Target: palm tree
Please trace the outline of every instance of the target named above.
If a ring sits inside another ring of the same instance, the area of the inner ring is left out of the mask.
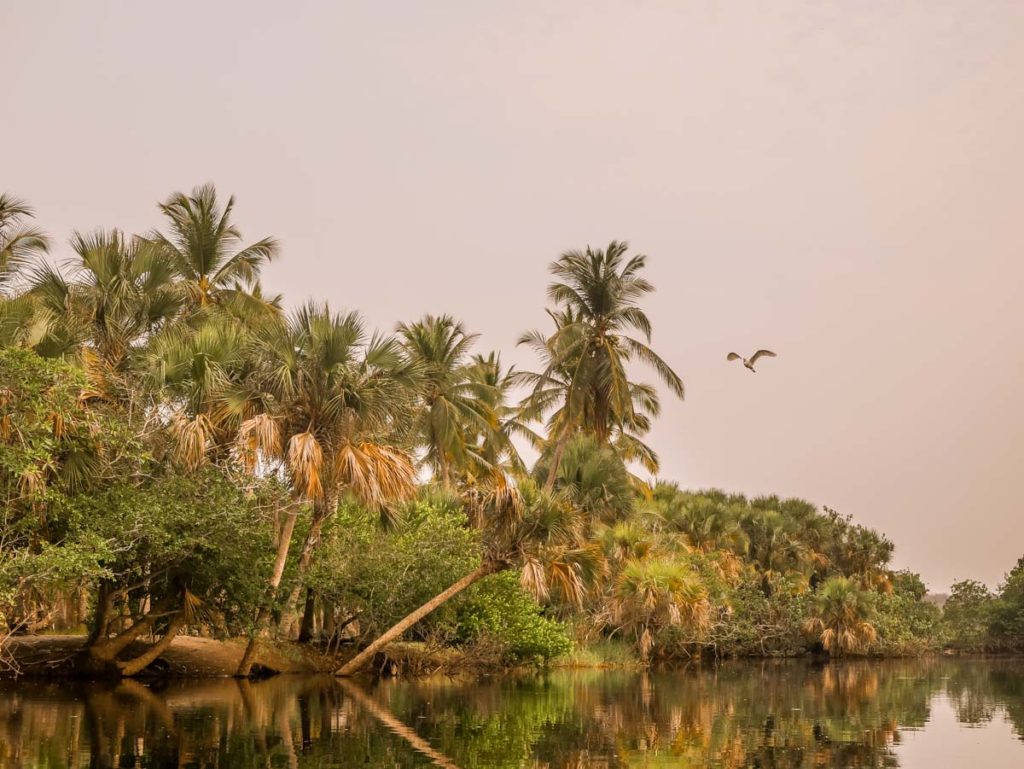
[[[512,568],[521,568],[521,584],[539,599],[554,597],[577,606],[582,604],[586,586],[601,568],[601,557],[595,548],[587,545],[584,538],[585,516],[562,495],[547,493],[527,478],[517,487],[508,486],[499,480],[477,513],[483,542],[483,556],[480,565],[394,625],[339,669],[336,675],[347,676],[355,674],[371,660],[377,651],[398,638],[422,619],[452,598],[488,575]]]
[[[827,580],[819,589],[815,596],[811,617],[804,623],[804,631],[819,638],[826,651],[835,656],[865,651],[869,645],[875,641],[877,634],[871,620],[874,615],[874,605],[875,593],[862,589],[856,580],[843,577],[834,577]]]
[[[504,470],[520,473],[526,470],[518,450],[513,441],[516,436],[535,442],[539,438],[523,421],[520,408],[510,404],[512,392],[516,386],[518,372],[513,367],[503,368],[499,353],[491,351],[488,355],[474,354],[467,369],[467,375],[477,396],[483,400],[488,423],[485,428],[469,429],[469,442],[472,447],[472,454],[481,458],[483,462],[474,475],[480,477]]]
[[[242,423],[253,414],[225,399],[239,390],[255,372],[256,360],[255,338],[252,330],[225,317],[208,320],[193,330],[179,326],[155,339],[148,356],[149,375],[155,389],[163,392],[162,407],[169,412],[173,458],[192,471],[214,457],[225,458],[234,448]],[[254,471],[256,458],[253,449],[238,455]],[[253,428],[251,423],[246,438],[251,444]]]
[[[633,510],[637,495],[634,489],[631,477],[621,458],[612,447],[599,445],[593,436],[580,434],[568,442],[556,475],[556,488],[564,492],[593,521],[608,523],[624,520]],[[552,458],[542,456],[534,469],[534,477],[539,480],[549,476],[548,463]]]
[[[762,576],[762,590],[766,596],[771,596],[776,580],[784,576],[796,574],[802,578],[808,576],[808,549],[784,514],[776,510],[750,507],[740,520],[749,545],[748,556]]]
[[[242,458],[258,456],[281,465],[297,498],[312,506],[312,518],[297,564],[301,575],[308,569],[325,521],[336,512],[341,494],[349,494],[373,509],[412,495],[415,473],[410,456],[392,441],[409,411],[410,393],[415,382],[395,340],[367,335],[362,320],[356,313],[334,314],[326,305],[306,304],[284,324],[269,325],[260,330],[256,344],[257,365],[254,374],[225,395],[222,401],[241,418],[237,447]],[[281,571],[286,560],[296,509],[292,509],[286,534],[280,535],[278,559]],[[271,595],[278,590],[280,569],[274,568],[278,583],[270,586]],[[312,617],[312,606],[307,606],[306,629]],[[261,622],[268,612],[261,612]]]
[[[212,307],[233,306],[236,311],[246,310],[252,317],[275,310],[274,303],[263,301],[262,297],[249,291],[256,286],[261,268],[277,256],[278,250],[277,240],[268,237],[244,246],[241,232],[231,221],[235,197],[230,197],[222,209],[213,184],[196,187],[190,195],[175,193],[159,206],[168,221],[168,234],[155,231],[147,236],[147,240],[158,247],[179,279],[187,308],[192,313]]]
[[[446,488],[452,487],[455,473],[460,473],[472,465],[489,465],[477,448],[492,442],[498,426],[494,411],[495,395],[493,387],[483,378],[474,375],[468,352],[477,337],[466,332],[464,326],[447,315],[437,317],[428,315],[419,321],[409,324],[399,324],[398,331],[407,356],[422,378],[421,403],[413,424],[413,436],[417,447],[425,451],[425,461]]]
[[[692,632],[700,633],[709,625],[711,610],[708,591],[698,575],[686,562],[667,558],[650,558],[629,560],[622,569],[614,585],[612,600],[612,616],[621,628],[629,629],[635,636],[642,661],[645,665],[649,663],[656,636],[659,631],[669,626],[680,626]]]
[[[567,442],[576,429],[591,432],[602,446],[613,441],[617,433],[642,433],[650,423],[643,410],[656,415],[658,404],[652,388],[631,384],[626,368],[636,360],[651,366],[668,389],[682,399],[684,392],[682,380],[651,347],[651,323],[637,302],[654,288],[640,273],[647,262],[643,254],[626,258],[627,244],[614,241],[604,250],[568,251],[549,267],[556,280],[548,286],[548,296],[558,309],[550,313],[557,327],[550,339],[531,331],[519,340],[543,351],[544,370],[535,376],[534,396],[548,406],[557,392],[559,415],[548,423],[556,431],[548,434],[553,446],[548,484],[551,488]]]
[[[27,265],[32,258],[40,256],[49,251],[49,240],[41,230],[24,225],[26,220],[34,218],[34,210],[23,201],[13,197],[6,193],[0,193],[0,292],[7,288],[13,276]]]
[[[116,229],[88,234],[74,233],[70,241],[76,256],[64,262],[62,270],[45,263],[38,264],[31,276],[26,295],[32,302],[32,322],[34,329],[29,335],[29,341],[39,353],[48,357],[83,356],[89,370],[90,361],[95,361],[104,376],[123,374],[129,369],[149,339],[177,317],[180,307],[169,266],[155,249],[147,243],[129,238]]]

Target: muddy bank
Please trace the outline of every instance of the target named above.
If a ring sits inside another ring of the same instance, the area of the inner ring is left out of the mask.
[[[396,642],[381,650],[361,673],[360,677],[427,677],[433,675],[480,675],[510,668],[451,647],[429,647],[422,643]],[[244,639],[219,640],[179,635],[161,656],[136,677],[141,678],[213,678],[234,676],[246,644]],[[3,650],[14,668],[0,671],[0,677],[21,676],[32,678],[61,678],[77,676],[76,660],[84,650],[85,637],[80,635],[31,635],[10,637]],[[347,648],[340,654],[325,654],[312,645],[286,641],[264,641],[259,644],[252,675],[258,677],[280,674],[331,674],[343,665],[355,651]],[[126,650],[129,655],[144,652],[146,644],[136,644]]]
[[[233,676],[244,651],[244,639],[220,640],[179,635],[158,659],[143,671],[140,677],[218,677]],[[74,674],[76,658],[83,652],[85,636],[46,635],[42,636],[13,636],[5,644],[5,652],[13,662],[18,675],[32,677],[62,677]],[[260,675],[295,673],[330,673],[341,664],[338,658],[322,654],[313,647],[287,642],[267,642],[259,644],[253,674]],[[138,644],[136,648],[129,648],[129,654],[145,651],[145,644]]]

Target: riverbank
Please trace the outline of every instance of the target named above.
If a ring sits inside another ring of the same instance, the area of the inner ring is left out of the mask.
[[[370,676],[424,678],[434,675],[476,675],[514,669],[518,666],[502,665],[486,655],[450,647],[435,647],[413,642],[395,642],[379,652],[364,673]],[[245,639],[218,640],[191,636],[177,636],[164,653],[137,677],[144,678],[217,678],[234,676],[246,644]],[[75,659],[84,651],[85,635],[25,635],[10,637],[3,648],[8,667],[0,673],[0,677],[61,678],[75,675]],[[252,675],[257,678],[281,674],[332,674],[352,656],[354,650],[345,647],[338,653],[325,653],[314,645],[285,641],[264,640],[258,646]],[[575,655],[566,659],[566,667],[613,667],[618,666],[595,654]],[[142,653],[147,646],[139,642],[126,650],[127,655]]]
[[[142,677],[195,678],[233,677],[246,646],[244,639],[219,640],[189,636],[177,636],[164,653],[142,673]],[[69,676],[73,672],[75,659],[84,649],[85,637],[80,635],[27,635],[10,637],[5,646],[5,652],[11,665],[8,675],[44,678]],[[255,675],[330,673],[338,666],[337,657],[321,654],[315,647],[289,642],[267,642],[259,643],[254,669]],[[137,648],[129,648],[128,654],[145,651],[145,644],[137,644]]]
[[[456,676],[475,676],[537,667],[528,663],[510,665],[476,649],[431,646],[414,642],[395,642],[382,650],[365,672],[369,676],[425,678],[435,675]],[[177,636],[166,651],[139,676],[143,678],[217,678],[234,676],[245,647],[245,639],[218,640],[191,636]],[[74,660],[84,649],[85,637],[81,635],[25,635],[10,637],[3,649],[11,668],[0,673],[0,677],[61,678],[74,675]],[[282,674],[331,674],[350,658],[354,651],[344,647],[340,653],[325,653],[313,645],[267,640],[259,644],[253,671],[255,677]],[[637,668],[641,664],[626,643],[603,642],[594,646],[578,649],[552,662],[549,667],[567,669]],[[146,645],[141,643],[127,649],[128,654],[141,653]]]

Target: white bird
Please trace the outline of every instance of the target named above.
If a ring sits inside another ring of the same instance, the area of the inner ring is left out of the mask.
[[[742,360],[744,366],[752,372],[755,373],[754,365],[760,357],[777,357],[776,353],[766,349],[762,349],[757,351],[748,359],[734,352],[730,352],[727,357],[727,361]]]

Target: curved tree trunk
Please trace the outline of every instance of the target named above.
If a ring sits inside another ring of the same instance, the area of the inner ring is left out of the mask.
[[[336,672],[337,676],[350,676],[356,673],[366,665],[380,649],[398,638],[418,622],[453,597],[484,577],[508,568],[505,564],[488,561],[415,610],[386,631]]]
[[[131,660],[117,663],[122,675],[128,677],[134,676],[143,670],[160,656],[168,648],[185,624],[184,611],[179,611],[172,619],[160,640],[147,649],[144,653]]]
[[[264,628],[270,616],[272,606],[281,582],[285,568],[298,512],[297,507],[293,506],[286,517],[279,535],[277,552],[273,571],[269,580],[263,603],[258,611],[253,631],[235,674],[240,677],[247,677],[251,670],[255,654],[258,635]]]

